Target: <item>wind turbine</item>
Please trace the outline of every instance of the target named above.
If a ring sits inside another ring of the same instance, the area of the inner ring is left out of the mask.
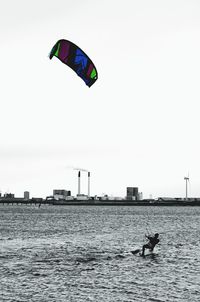
[[[184,177],[184,179],[186,182],[186,195],[185,199],[188,200],[188,188],[189,176],[189,172],[187,177]]]

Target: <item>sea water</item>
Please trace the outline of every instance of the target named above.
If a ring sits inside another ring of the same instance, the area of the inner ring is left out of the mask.
[[[200,207],[165,207],[95,206],[54,206],[12,205],[0,205],[0,301],[19,302],[66,301],[75,302],[98,301],[102,302],[143,301],[184,301],[191,302],[200,301]],[[131,251],[141,247],[145,242],[145,233],[156,233],[160,233],[160,243],[155,249],[153,255],[143,258],[138,255],[132,255]]]

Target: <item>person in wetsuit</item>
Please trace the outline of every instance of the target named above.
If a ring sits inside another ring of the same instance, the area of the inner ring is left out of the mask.
[[[158,240],[159,235],[157,232],[153,237],[151,236],[144,235],[149,239],[149,242],[147,244],[143,245],[142,252],[142,256],[144,256],[145,250],[145,249],[149,249],[150,251],[154,251],[153,250],[156,244],[157,245],[159,242],[159,238]]]

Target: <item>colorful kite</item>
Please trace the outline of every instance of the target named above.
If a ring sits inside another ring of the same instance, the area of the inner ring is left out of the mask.
[[[67,40],[62,39],[57,42],[52,49],[49,56],[50,60],[54,56],[61,60],[61,62],[62,62],[67,65],[75,71],[79,77],[81,77],[85,84],[90,87],[94,84],[98,77],[97,71],[93,63],[89,57],[77,46],[73,43]]]

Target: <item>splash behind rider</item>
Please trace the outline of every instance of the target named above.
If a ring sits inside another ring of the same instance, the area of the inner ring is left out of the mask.
[[[159,238],[158,240],[159,234],[157,233],[153,236],[149,236],[145,235],[149,240],[149,242],[147,244],[143,245],[142,252],[142,256],[144,256],[145,250],[145,249],[149,249],[150,251],[154,251],[153,250],[156,244],[157,245],[159,242]]]

